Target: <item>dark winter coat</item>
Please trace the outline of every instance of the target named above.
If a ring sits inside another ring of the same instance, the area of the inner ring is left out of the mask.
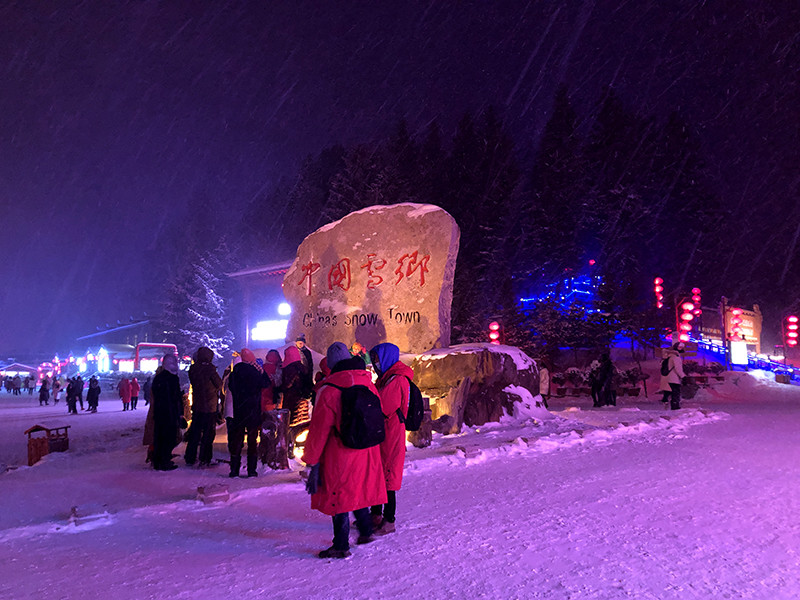
[[[99,401],[99,397],[101,390],[98,381],[90,381],[89,387],[87,391],[86,400],[90,406],[96,406]]]
[[[163,439],[172,440],[176,439],[179,420],[183,413],[183,397],[178,376],[164,369],[153,378],[151,390],[152,398],[151,402],[153,417],[154,436]]]
[[[606,404],[610,405],[614,403],[614,388],[613,384],[614,370],[613,364],[610,359],[606,358],[600,360],[600,365],[597,376],[598,382],[598,389],[599,401],[601,405]]]
[[[331,516],[367,507],[386,503],[387,497],[379,446],[358,450],[344,446],[338,434],[341,424],[341,391],[329,385],[323,385],[319,391],[304,449],[303,461],[308,465],[320,464],[321,482],[319,488],[311,497],[311,507]],[[363,368],[334,372],[326,378],[326,382],[342,387],[362,385],[377,393],[371,381],[371,374]]]
[[[212,361],[214,356],[213,351],[206,347],[200,347],[197,353],[197,361],[190,366],[188,375],[192,388],[192,411],[200,413],[216,413],[218,409],[219,393],[222,387],[222,381]]]
[[[282,386],[283,402],[282,407],[293,412],[296,411],[298,405],[305,396],[305,373],[302,361],[295,361],[287,365],[284,365],[282,373]]]
[[[396,491],[401,488],[406,450],[406,434],[404,422],[400,421],[397,410],[401,410],[404,420],[408,413],[410,387],[409,379],[413,379],[414,374],[411,368],[400,362],[399,357],[381,376],[377,382],[377,387],[381,401],[381,407],[384,415],[386,436],[380,447],[383,469],[387,490]],[[380,356],[382,369],[384,362],[384,357]]]
[[[250,363],[240,362],[234,366],[228,379],[228,387],[231,393],[233,402],[233,419],[240,423],[256,427],[261,423],[261,390],[271,384],[268,376]]]

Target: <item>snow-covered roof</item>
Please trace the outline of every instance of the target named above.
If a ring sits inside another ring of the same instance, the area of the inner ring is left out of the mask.
[[[269,276],[283,274],[291,267],[293,260],[250,268],[235,272],[226,274],[228,277],[235,278],[253,275]]]

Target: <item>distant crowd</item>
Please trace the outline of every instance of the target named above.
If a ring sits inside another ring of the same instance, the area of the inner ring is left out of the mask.
[[[397,496],[402,480],[410,402],[413,414],[422,414],[420,391],[412,383],[413,371],[400,361],[399,347],[390,343],[379,344],[368,353],[359,344],[349,348],[342,342],[331,344],[314,375],[312,355],[302,335],[280,355],[279,350],[271,350],[261,359],[246,347],[237,354],[221,377],[213,363],[214,353],[209,348],[199,347],[189,370],[191,390],[191,425],[186,434],[185,465],[211,466],[216,425],[226,421],[231,478],[240,476],[242,451],[246,442],[246,477],[256,477],[259,457],[272,468],[279,468],[293,450],[294,433],[308,426],[302,457],[312,508],[331,516],[334,534],[332,546],[319,553],[320,558],[344,558],[350,555],[349,532],[349,513],[354,512],[359,545],[395,531]],[[151,389],[151,404],[143,441],[148,447],[148,459],[156,470],[167,471],[179,468],[172,460],[172,450],[184,439],[180,431],[185,422],[185,399],[179,383],[177,356],[167,353],[153,379]],[[288,426],[288,438],[277,433]]]

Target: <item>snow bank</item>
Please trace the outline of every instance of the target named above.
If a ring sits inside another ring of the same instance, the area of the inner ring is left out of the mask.
[[[511,356],[518,371],[526,370],[535,365],[535,361],[526,355],[523,351],[516,347],[510,346],[485,343],[469,343],[450,346],[452,347],[431,350],[423,354],[419,355],[419,360],[424,361],[438,360],[449,354],[462,354],[479,353],[485,351],[493,352]]]

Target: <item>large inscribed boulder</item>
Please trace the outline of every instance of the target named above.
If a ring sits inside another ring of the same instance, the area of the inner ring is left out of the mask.
[[[460,235],[459,229],[453,217],[436,205],[404,203],[395,205],[369,207],[353,213],[310,234],[299,246],[296,258],[283,279],[283,292],[292,309],[288,330],[289,340],[304,332],[308,346],[322,353],[335,340],[350,345],[356,341],[368,349],[381,342],[387,341],[395,344],[405,353],[418,353],[449,345],[453,280]]]

